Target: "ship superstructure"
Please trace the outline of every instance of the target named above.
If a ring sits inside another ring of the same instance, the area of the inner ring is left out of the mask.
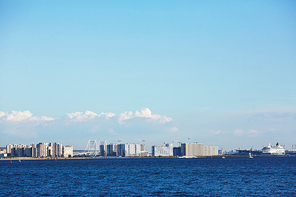
[[[277,142],[276,146],[271,146],[269,142],[269,145],[265,147],[263,147],[262,152],[262,154],[277,155],[284,155],[285,153],[285,149]]]

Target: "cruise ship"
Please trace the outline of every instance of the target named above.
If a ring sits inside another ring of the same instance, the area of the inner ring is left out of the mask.
[[[262,154],[277,155],[284,155],[285,153],[285,149],[277,142],[276,146],[271,146],[270,144],[262,149]]]

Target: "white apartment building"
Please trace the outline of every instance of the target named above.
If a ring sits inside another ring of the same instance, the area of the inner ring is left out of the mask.
[[[48,151],[47,147],[48,145],[48,143],[41,143],[37,144],[37,157],[47,157],[48,155],[47,156]]]
[[[64,157],[73,157],[73,146],[67,145],[68,146],[63,146],[63,153]]]
[[[156,145],[152,146],[152,156],[173,156],[173,144],[170,144],[168,143],[163,146],[158,146]]]
[[[143,151],[141,151],[143,148],[144,147],[140,144],[135,143],[131,144],[127,144],[129,143],[125,144],[119,144],[117,145],[118,151],[118,156],[126,157],[139,156],[141,155]]]
[[[13,145],[9,144],[6,146],[6,152],[7,154],[11,153],[11,148],[12,150]]]
[[[47,155],[51,157],[60,157],[62,154],[62,144],[58,143],[54,142],[56,143],[49,143],[47,147],[47,151],[48,151]]]
[[[200,143],[182,143],[181,146],[181,155],[184,156],[211,156],[218,155],[218,147],[212,146],[204,146],[204,144]]]

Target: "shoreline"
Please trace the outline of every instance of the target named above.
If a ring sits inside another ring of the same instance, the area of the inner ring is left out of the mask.
[[[87,159],[157,159],[170,158],[174,158],[178,159],[180,158],[175,156],[171,157],[163,157],[165,156],[159,157],[119,157],[115,157],[109,156],[111,157],[77,157],[65,158],[61,157],[53,158],[42,158],[24,157],[5,158],[0,158],[0,162],[2,160],[25,160],[73,160],[82,159],[80,160]],[[292,155],[253,155],[253,157],[296,157],[296,154]],[[223,156],[221,155],[217,155],[219,156],[198,156],[192,159],[205,158],[219,158]],[[247,155],[225,155],[226,159],[228,157],[236,158],[234,157],[250,157]]]

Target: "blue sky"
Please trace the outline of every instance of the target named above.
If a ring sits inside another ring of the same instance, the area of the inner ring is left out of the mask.
[[[195,141],[217,146],[226,150],[238,148],[260,148],[270,142],[274,144],[278,141],[290,150],[292,144],[296,144],[296,22],[296,1],[185,1],[62,1],[1,1],[0,7],[0,145],[57,141],[66,144],[73,144],[75,149],[84,149],[88,139],[106,140],[113,143],[120,139],[124,142],[140,142],[145,139],[147,146],[172,141]]]

